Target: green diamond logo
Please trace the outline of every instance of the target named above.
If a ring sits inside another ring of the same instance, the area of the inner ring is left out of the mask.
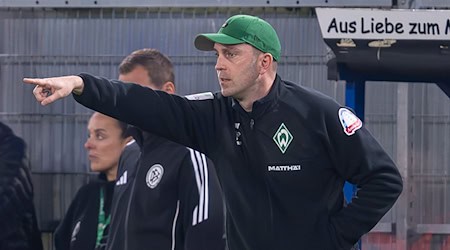
[[[282,153],[284,154],[287,149],[292,141],[293,140],[293,136],[292,135],[287,128],[284,123],[282,123],[273,137],[273,139],[276,144],[279,148]]]

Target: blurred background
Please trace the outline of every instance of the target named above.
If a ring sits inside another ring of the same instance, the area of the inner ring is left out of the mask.
[[[171,0],[161,1],[117,0],[33,0],[2,0],[0,4],[0,120],[11,126],[28,144],[27,150],[33,175],[36,207],[46,249],[52,249],[52,233],[78,189],[92,177],[83,145],[87,137],[86,125],[91,112],[69,98],[47,107],[41,107],[32,96],[32,87],[21,83],[22,77],[43,77],[74,74],[85,72],[110,78],[118,78],[117,67],[124,56],[137,49],[156,48],[170,57],[175,66],[175,82],[179,94],[184,95],[199,92],[219,90],[214,67],[215,59],[214,53],[197,51],[192,44],[197,33],[216,32],[229,16],[240,13],[258,15],[272,24],[277,31],[282,44],[282,57],[279,63],[279,75],[286,80],[316,89],[336,99],[344,105],[346,101],[346,81],[327,79],[327,62],[333,55],[322,38],[314,7],[355,7],[393,9],[450,9],[450,0],[300,0],[296,1],[270,0],[259,1],[217,0]],[[365,87],[364,123],[399,166],[405,182],[403,194],[397,203],[375,228],[361,240],[362,249],[450,249],[450,99],[436,84],[403,82],[367,81]]]

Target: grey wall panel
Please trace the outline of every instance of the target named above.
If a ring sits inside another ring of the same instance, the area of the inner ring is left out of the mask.
[[[365,126],[370,131],[391,157],[395,161],[396,149],[396,93],[397,87],[395,83],[375,82],[367,82],[366,85],[365,97],[366,102],[365,109]],[[363,237],[363,249],[372,249],[371,247],[383,249],[397,249],[395,242],[395,227],[393,223],[395,222],[397,215],[397,209],[393,208],[380,221],[381,225],[385,225],[389,230],[385,233],[377,233]]]
[[[416,8],[420,8],[424,9],[429,8],[450,8],[450,2],[446,0],[415,0],[413,3],[413,7]]]
[[[414,224],[450,224],[450,113],[450,103],[449,99],[437,86],[429,84],[414,84],[412,102],[412,137],[414,143],[411,148],[413,156],[411,168],[411,179],[413,183],[412,202],[412,220]]]
[[[366,85],[366,97],[365,118],[365,122],[367,127],[391,157],[391,158],[395,160],[396,150],[395,129],[396,131],[396,96],[397,86],[395,83],[375,82],[368,82]]]
[[[196,34],[204,32],[216,32],[230,14],[240,13],[255,14],[268,20],[277,30],[280,35],[283,49],[282,55],[289,56],[307,55],[312,56],[323,56],[325,49],[318,27],[316,19],[312,18],[301,18],[299,13],[295,11],[290,12],[273,10],[267,11],[262,10],[258,11],[252,10],[213,12],[198,13],[194,12],[176,13],[167,10],[161,13],[126,10],[102,10],[47,11],[43,14],[23,11],[22,14],[13,15],[1,20],[4,25],[5,42],[3,50],[9,54],[54,55],[124,55],[135,49],[146,47],[155,47],[170,55],[205,55],[205,52],[195,50],[193,43]],[[178,46],[172,46],[175,42]]]
[[[0,7],[48,7],[71,8],[98,8],[121,7],[170,7],[174,6],[181,7],[252,7],[258,6],[261,7],[278,7],[287,6],[291,7],[310,6],[345,6],[374,7],[379,7],[381,6],[388,7],[392,6],[392,0],[373,0],[369,2],[358,0],[300,0],[296,1],[286,0],[274,0],[270,1],[262,0],[249,0],[245,1],[233,0],[216,0],[212,1],[206,0],[155,0],[151,1],[131,0],[98,0],[94,1],[78,0],[42,0],[38,1],[32,0],[0,0]]]
[[[178,94],[183,95],[204,92],[215,92],[219,91],[219,86],[215,70],[214,71],[215,60],[215,56],[210,55],[208,56],[200,56],[196,57],[182,56],[172,56],[171,58],[174,63],[176,73],[175,78],[176,90]]]

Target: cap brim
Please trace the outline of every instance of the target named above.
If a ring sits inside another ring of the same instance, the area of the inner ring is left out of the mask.
[[[195,47],[200,50],[206,51],[210,51],[214,49],[214,43],[217,43],[229,45],[245,43],[244,41],[235,38],[222,33],[211,33],[207,34],[201,34],[196,36],[194,43]]]

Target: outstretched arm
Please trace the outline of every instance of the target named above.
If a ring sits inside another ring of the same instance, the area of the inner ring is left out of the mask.
[[[22,82],[35,85],[33,93],[37,101],[41,103],[41,105],[46,105],[52,103],[69,95],[73,93],[78,95],[82,93],[84,88],[84,84],[82,78],[78,76],[61,76],[63,77],[41,78],[24,78]]]
[[[213,143],[216,134],[213,130],[217,128],[213,123],[226,112],[212,102],[214,96],[196,101],[191,101],[185,98],[160,91],[156,91],[134,84],[125,84],[119,81],[107,79],[86,74],[81,74],[77,76],[68,76],[48,78],[27,78],[23,79],[24,83],[37,85],[33,91],[37,101],[43,105],[47,105],[72,94],[75,100],[86,107],[138,127],[144,130],[203,152],[212,152],[217,144]]]

